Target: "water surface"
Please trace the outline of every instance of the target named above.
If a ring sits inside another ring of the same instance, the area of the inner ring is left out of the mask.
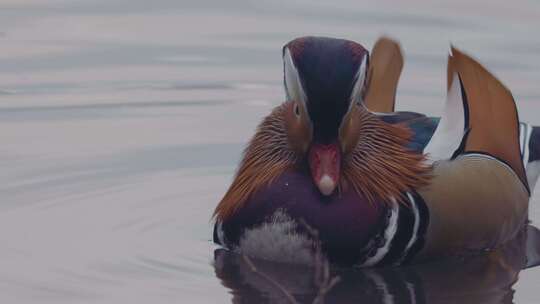
[[[416,1],[398,2],[275,0],[241,1],[43,0],[2,0],[0,6],[0,300],[4,303],[171,303],[223,303],[252,300],[285,302],[275,290],[253,277],[234,257],[217,250],[211,242],[211,212],[230,182],[242,148],[263,116],[283,100],[281,46],[292,38],[303,35],[325,35],[354,39],[369,48],[382,33],[401,39],[407,58],[398,93],[398,109],[440,114],[445,96],[445,64],[450,42],[479,58],[514,91],[522,119],[540,126],[540,53],[540,3],[533,1]],[[400,271],[338,271],[344,280],[328,295],[332,302],[367,299],[408,303],[409,295],[433,302],[453,302],[452,294],[485,291],[483,302],[539,303],[540,269],[532,268],[518,272],[524,262],[523,243],[517,243],[517,254],[503,254],[487,263],[483,256],[473,269],[470,261],[455,261]],[[311,301],[309,270],[288,272],[285,282],[304,301]],[[531,202],[531,219],[534,225],[540,220],[540,201],[535,195]],[[486,279],[478,284],[458,284],[467,274],[468,270],[473,278]],[[439,275],[450,268],[454,271],[448,279]],[[456,282],[457,292],[444,290]]]

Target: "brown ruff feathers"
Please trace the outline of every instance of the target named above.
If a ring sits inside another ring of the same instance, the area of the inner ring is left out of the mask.
[[[342,174],[340,184],[341,189],[351,186],[358,193],[374,204],[378,202],[389,202],[393,199],[399,202],[404,201],[403,193],[428,184],[432,168],[424,163],[425,156],[406,149],[411,133],[405,126],[388,124],[359,106],[350,113],[358,122],[358,142],[349,154],[344,156]],[[217,219],[222,221],[233,215],[235,211],[242,207],[251,195],[260,188],[269,184],[286,170],[294,166],[300,158],[292,149],[288,142],[284,118],[286,108],[289,103],[286,102],[273,110],[258,127],[256,133],[245,150],[243,159],[232,184],[223,198],[214,211],[214,215]]]
[[[404,125],[392,125],[384,122],[361,106],[355,106],[349,114],[351,118],[357,121],[357,144],[349,154],[345,156],[343,168],[342,187],[352,186],[355,191],[363,196],[370,202],[374,203],[382,201],[389,202],[394,199],[399,202],[405,201],[404,193],[427,185],[431,176],[431,167],[424,162],[425,156],[409,150],[406,146],[409,142],[412,132]]]
[[[244,155],[234,180],[225,195],[216,208],[213,215],[220,220],[224,220],[230,216],[246,202],[250,195],[261,187],[266,185],[296,163],[296,155],[289,145],[285,128],[284,112],[288,103],[284,103],[274,109],[271,114],[266,117],[258,127],[254,136],[244,151]]]

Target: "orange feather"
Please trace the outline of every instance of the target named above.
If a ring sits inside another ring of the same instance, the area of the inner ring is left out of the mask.
[[[413,190],[426,185],[430,178],[431,166],[424,164],[425,156],[409,150],[406,146],[411,136],[411,132],[405,126],[388,124],[361,106],[355,106],[345,119],[353,121],[354,132],[350,132],[349,139],[355,143],[344,156],[342,166],[343,174],[340,181],[340,189],[345,189],[350,186],[360,195],[364,196],[371,203],[396,201],[400,202],[404,201],[403,193]],[[258,127],[254,136],[246,148],[240,165],[232,184],[214,211],[214,215],[217,219],[222,221],[227,219],[243,206],[252,194],[262,187],[270,185],[274,179],[283,174],[286,170],[294,167],[303,158],[291,147],[286,127],[286,111],[291,107],[291,102],[285,102],[273,110]]]

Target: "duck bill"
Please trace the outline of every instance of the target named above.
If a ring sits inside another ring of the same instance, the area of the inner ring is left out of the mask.
[[[310,149],[308,156],[309,164],[313,180],[322,194],[327,196],[333,193],[338,184],[340,175],[341,159],[341,153],[338,144],[331,144],[327,145],[317,144],[313,144]]]

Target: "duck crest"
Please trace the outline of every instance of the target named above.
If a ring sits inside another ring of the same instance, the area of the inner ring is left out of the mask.
[[[258,127],[255,134],[244,151],[243,158],[232,184],[214,211],[214,217],[222,221],[229,217],[245,203],[251,194],[262,187],[268,185],[277,177],[290,168],[294,166],[297,160],[297,156],[289,144],[285,127],[285,111],[288,106],[292,106],[290,102],[285,102],[273,110],[261,123]]]
[[[397,124],[388,124],[362,106],[355,106],[349,114],[353,117],[348,117],[356,125],[354,129],[357,133],[357,142],[353,149],[345,156],[343,168],[343,187],[351,186],[358,193],[366,198],[369,202],[374,203],[384,202],[389,203],[393,201],[407,202],[406,193],[427,185],[431,177],[431,166],[425,163],[425,156],[406,148],[413,133],[405,125]]]

